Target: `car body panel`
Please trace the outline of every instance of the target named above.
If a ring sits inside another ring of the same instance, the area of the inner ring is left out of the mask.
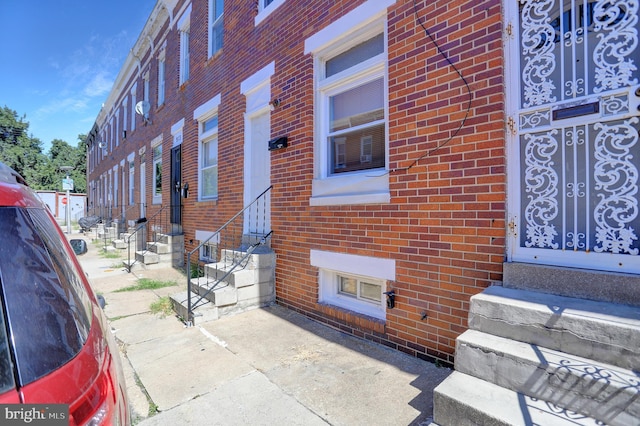
[[[46,235],[42,241],[25,231],[27,219],[15,222],[19,229],[18,234],[27,238],[20,256],[16,258],[18,250],[12,246],[4,250],[3,256],[9,256],[7,266],[11,261],[30,262],[28,255],[40,256],[32,263],[41,270],[25,274],[26,282],[19,277],[8,277],[8,273],[15,270],[11,265],[0,268],[0,318],[8,319],[9,325],[0,319],[0,330],[17,330],[12,321],[27,322],[35,318],[22,318],[14,311],[13,316],[3,311],[15,309],[8,297],[17,293],[13,287],[38,286],[46,275],[51,282],[46,284],[49,293],[33,293],[30,298],[57,297],[70,301],[71,316],[48,314],[39,319],[54,320],[53,325],[67,328],[70,317],[89,323],[85,331],[80,330],[81,345],[71,344],[76,352],[46,373],[37,373],[22,384],[18,361],[24,364],[30,357],[20,358],[12,354],[9,368],[13,370],[16,383],[12,388],[12,376],[4,374],[5,392],[0,393],[0,403],[7,404],[25,403],[30,404],[69,404],[70,424],[83,424],[91,419],[94,424],[130,424],[130,414],[123,372],[118,348],[105,316],[72,247],[47,207],[15,172],[0,163],[0,208],[9,208],[29,209],[29,213],[20,213],[33,221],[32,225]],[[27,344],[33,354],[33,347],[46,331],[46,327],[39,328],[29,324],[29,334],[22,334],[22,344]],[[15,354],[14,336],[9,337],[3,332],[0,336],[5,342],[3,349]],[[60,282],[73,281],[73,286],[51,288],[57,277]],[[34,300],[40,314],[41,305],[48,309],[46,300]],[[75,287],[76,291],[84,290],[81,296],[73,295]],[[69,334],[65,331],[60,333],[62,341]],[[33,250],[25,249],[30,244],[34,245]],[[45,270],[46,264],[52,264],[51,268]],[[26,342],[27,337],[35,340]],[[52,348],[50,339],[48,348]]]

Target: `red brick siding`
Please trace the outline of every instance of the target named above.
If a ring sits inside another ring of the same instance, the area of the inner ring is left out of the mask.
[[[183,224],[187,251],[195,247],[195,229],[214,230],[242,207],[245,97],[240,93],[240,83],[273,60],[276,69],[271,81],[271,95],[282,102],[271,114],[272,136],[288,136],[289,148],[265,153],[271,157],[273,250],[277,253],[276,286],[277,302],[337,328],[420,357],[452,362],[456,338],[467,326],[469,297],[500,278],[505,250],[505,153],[501,2],[497,1],[448,0],[423,1],[399,0],[388,12],[389,156],[391,202],[387,204],[336,206],[310,206],[311,184],[314,173],[314,94],[313,57],[304,53],[304,40],[364,2],[359,0],[301,2],[289,0],[255,28],[255,2],[225,0],[225,47],[212,58],[207,59],[207,1],[193,0],[191,20],[191,71],[189,81],[178,90],[179,39],[176,29],[171,27],[167,39],[166,104],[152,113],[153,126],[144,127],[140,121],[131,136],[141,146],[162,132],[165,167],[163,189],[169,186],[170,125],[185,118],[182,179],[190,185],[190,197],[184,200]],[[396,281],[388,284],[397,291],[396,308],[387,311],[386,322],[318,303],[318,269],[310,265],[309,256],[312,249],[392,259],[396,261]],[[217,94],[222,95],[219,110],[219,200],[198,203],[198,130],[192,111]],[[425,25],[441,48],[467,80],[471,94],[471,106],[466,86],[429,39],[419,22]],[[150,61],[152,105],[156,104],[157,63]],[[147,148],[147,195],[151,197],[151,151]],[[138,82],[138,100],[142,99],[142,83]]]

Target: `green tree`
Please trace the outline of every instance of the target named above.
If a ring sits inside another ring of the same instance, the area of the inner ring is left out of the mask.
[[[17,112],[5,106],[0,111],[0,161],[11,167],[24,177],[31,187],[37,190],[45,190],[62,191],[62,179],[66,176],[66,172],[60,168],[64,166],[69,166],[73,168],[69,173],[74,182],[74,193],[86,193],[86,146],[84,142],[86,135],[82,134],[78,135],[77,144],[75,148],[65,141],[58,139],[52,140],[52,145],[47,155],[42,153],[42,143],[38,138],[28,135],[29,124],[25,116],[19,117]]]
[[[47,180],[45,185],[61,191],[62,178],[66,177],[66,172],[61,167],[73,167],[69,172],[69,176],[74,182],[74,192],[81,193],[86,193],[86,159],[85,152],[84,135],[78,135],[79,140],[77,146],[73,147],[63,140],[58,139],[54,139],[48,154],[48,160],[47,171],[43,177]]]
[[[25,117],[18,117],[17,112],[5,106],[0,111],[0,161],[11,167],[23,176],[35,189],[39,189],[38,169],[41,168],[46,161],[46,157],[42,154],[42,144],[40,140],[34,137],[28,135],[29,122],[25,121]]]

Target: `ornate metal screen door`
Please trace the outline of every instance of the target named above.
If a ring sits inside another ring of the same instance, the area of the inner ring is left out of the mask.
[[[615,271],[640,273],[639,169],[640,165],[640,62],[638,0],[504,0],[508,17],[506,51],[508,94],[507,98],[509,170],[509,260]]]

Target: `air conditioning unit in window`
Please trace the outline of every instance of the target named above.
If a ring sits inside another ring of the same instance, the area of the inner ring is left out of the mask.
[[[360,160],[361,163],[370,163],[371,161],[371,157],[373,157],[369,154],[367,155],[361,155]]]

